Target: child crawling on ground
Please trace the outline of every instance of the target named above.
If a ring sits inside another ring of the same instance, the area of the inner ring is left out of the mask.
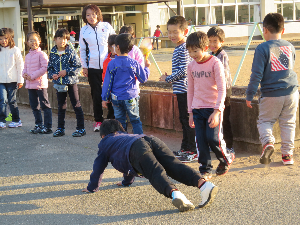
[[[173,182],[166,176],[168,176],[179,182],[189,186],[193,186],[200,189],[201,202],[198,207],[203,208],[213,201],[218,189],[213,183],[204,180],[197,171],[182,163],[176,158],[171,150],[159,139],[153,136],[147,136],[144,134],[127,134],[124,130],[121,124],[116,120],[106,120],[101,124],[100,131],[101,140],[98,146],[99,148],[98,155],[94,162],[93,171],[90,176],[90,182],[83,192],[97,192],[101,183],[104,171],[110,161],[113,167],[124,174],[123,186],[128,186],[133,183],[136,176],[143,176],[148,179],[152,186],[161,194],[172,199],[172,204],[182,212],[194,209],[195,207],[177,188]]]

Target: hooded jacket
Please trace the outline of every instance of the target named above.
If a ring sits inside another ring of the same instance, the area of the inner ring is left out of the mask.
[[[50,53],[48,66],[47,71],[48,69],[48,78],[53,80],[53,83],[58,84],[63,84],[65,85],[78,83],[78,76],[81,70],[81,64],[78,56],[76,52],[71,48],[70,48],[68,44],[65,49],[65,52],[60,56],[58,53],[56,45],[52,48]],[[52,79],[54,74],[58,74],[61,70],[66,70],[67,73],[66,76],[60,78],[56,80]]]
[[[25,58],[25,62],[23,71],[23,75],[26,73],[31,76],[32,81],[26,80],[26,84],[25,88],[30,89],[35,89],[48,88],[47,70],[48,62],[48,58],[47,54],[40,50],[42,49],[40,48],[33,50],[30,49],[28,54],[27,54]]]

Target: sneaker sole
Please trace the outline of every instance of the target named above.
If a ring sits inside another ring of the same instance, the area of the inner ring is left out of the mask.
[[[187,211],[192,210],[196,207],[193,205],[188,205],[184,203],[181,199],[174,199],[173,201],[172,199],[172,204],[177,208],[178,208],[180,212],[184,212]]]
[[[294,161],[292,161],[286,162],[282,160],[283,164],[286,165],[293,165],[294,163]]]
[[[58,135],[53,135],[53,137],[60,137],[65,135],[66,134],[62,134]]]
[[[262,154],[260,158],[260,163],[263,164],[270,164],[271,162],[271,158],[270,158],[274,151],[274,147],[273,146],[269,146],[267,147],[266,147]]]
[[[202,205],[197,206],[200,208],[203,208],[209,206],[214,200],[215,196],[216,196],[218,191],[218,187],[216,186],[214,186],[211,191],[209,195],[209,197],[207,201]]]

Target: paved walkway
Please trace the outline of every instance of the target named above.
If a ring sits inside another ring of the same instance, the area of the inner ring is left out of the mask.
[[[209,207],[188,212],[181,213],[172,205],[170,200],[159,194],[154,190],[146,179],[139,179],[129,188],[118,187],[114,184],[122,180],[122,175],[110,166],[105,172],[103,182],[99,192],[94,194],[84,194],[80,191],[86,187],[92,167],[93,161],[97,153],[97,145],[100,141],[99,134],[92,131],[92,121],[86,121],[87,135],[80,138],[73,138],[71,135],[75,128],[76,121],[73,114],[68,115],[66,121],[66,135],[57,139],[49,135],[34,135],[28,132],[34,125],[33,115],[29,107],[21,106],[20,111],[23,127],[12,129],[6,129],[0,130],[1,143],[0,150],[0,225],[25,224],[48,224],[52,225],[97,224],[252,224],[298,224],[300,219],[299,193],[300,179],[299,163],[300,159],[299,152],[295,154],[296,164],[287,168],[281,165],[279,152],[274,154],[274,160],[268,168],[258,164],[258,155],[238,155],[229,173],[222,177],[214,177],[213,182],[219,186],[219,192],[213,204]],[[180,144],[181,133],[174,133],[161,130],[152,130],[145,127],[146,134],[152,134],[162,139],[173,150],[177,150]],[[178,183],[178,188],[196,205],[200,204],[199,190]],[[53,119],[54,128],[57,123],[57,116],[54,112]],[[188,164],[197,170],[198,162]],[[213,160],[215,169],[218,162]]]

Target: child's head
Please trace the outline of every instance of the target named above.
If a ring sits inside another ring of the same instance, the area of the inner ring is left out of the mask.
[[[106,119],[108,120],[104,120],[100,127],[100,136],[103,137],[109,135],[109,134],[119,132],[117,131],[125,132],[125,131],[120,122],[114,119]]]
[[[212,27],[208,30],[207,34],[209,41],[209,47],[212,52],[215,53],[221,48],[224,42],[225,38],[225,34],[223,30],[219,27],[215,26],[217,27]]]
[[[168,37],[172,42],[178,45],[184,43],[184,38],[188,31],[188,24],[184,17],[180,16],[172,16],[167,23]]]
[[[117,55],[119,50],[121,54],[125,54],[130,52],[131,51],[134,44],[134,39],[131,34],[125,33],[123,33],[116,36],[115,40],[116,51]]]
[[[189,35],[186,41],[186,47],[189,53],[190,57],[194,59],[196,62],[200,62],[205,61],[205,60],[208,55],[208,51],[207,53],[208,47],[208,45],[209,41],[206,33],[199,31],[197,32],[195,32]]]
[[[75,37],[76,33],[77,32],[71,31],[70,34],[71,36]]]
[[[68,30],[64,28],[61,28],[57,30],[55,34],[54,38],[57,48],[61,50],[61,49],[65,49],[66,46],[69,39],[70,39],[70,35]]]
[[[8,28],[4,28],[0,29],[0,46],[3,47],[8,47],[13,48],[15,46],[15,42],[14,42],[12,34],[13,30]]]
[[[30,49],[34,50],[38,48],[39,48],[40,42],[41,42],[41,38],[38,32],[34,31],[27,34],[27,45],[28,45]]]
[[[85,23],[89,23],[90,25],[94,26],[100,22],[103,21],[103,17],[101,11],[99,7],[93,4],[88,4],[90,5],[85,6],[82,12],[82,18]]]
[[[119,34],[128,33],[126,34],[131,34],[133,38],[135,35],[135,34],[134,30],[132,26],[125,25],[122,27],[121,28],[119,32]]]
[[[160,25],[157,25],[156,28],[159,29],[160,29]]]
[[[263,28],[268,30],[271,34],[275,34],[282,33],[284,29],[284,20],[283,16],[279,13],[270,13],[266,15],[263,21]]]
[[[108,39],[108,49],[110,53],[111,51],[112,55],[115,55],[116,54],[114,49],[115,41],[115,40],[117,36],[116,34],[113,34],[109,36]]]

